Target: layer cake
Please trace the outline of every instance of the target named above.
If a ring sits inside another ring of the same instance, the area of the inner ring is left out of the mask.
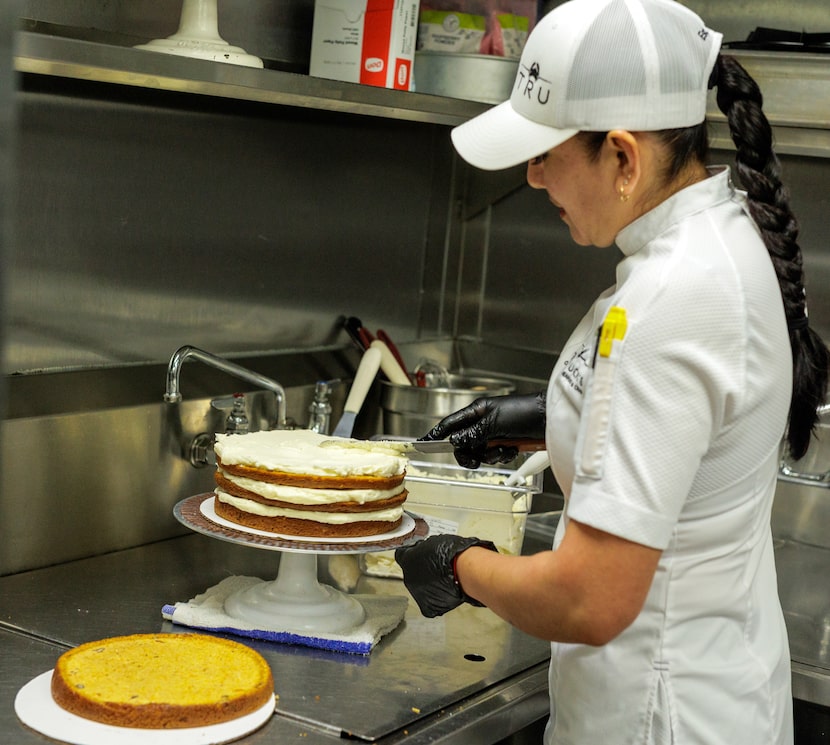
[[[407,493],[403,485],[407,460],[399,449],[386,443],[361,442],[357,448],[354,440],[323,435],[307,430],[272,430],[239,435],[217,435],[215,445],[217,469],[214,509],[217,515],[231,522],[255,529],[291,536],[339,538],[380,535],[400,527]]]

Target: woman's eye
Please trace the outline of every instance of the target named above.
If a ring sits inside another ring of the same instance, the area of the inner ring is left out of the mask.
[[[548,154],[547,152],[537,156],[530,160],[530,164],[534,166],[541,165],[547,158]]]

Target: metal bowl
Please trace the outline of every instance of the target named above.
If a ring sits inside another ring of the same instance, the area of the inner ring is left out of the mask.
[[[380,401],[383,417],[384,434],[416,438],[422,436],[444,417],[471,403],[479,397],[504,395],[514,392],[515,386],[509,381],[497,378],[470,376],[450,373],[448,377],[448,385],[444,387],[422,387],[397,385],[382,380]]]

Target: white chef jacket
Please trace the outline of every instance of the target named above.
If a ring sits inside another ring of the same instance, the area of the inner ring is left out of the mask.
[[[554,368],[548,389],[546,437],[553,471],[566,499],[554,547],[560,543],[570,519],[663,551],[643,609],[632,625],[603,647],[553,643],[550,673],[551,717],[544,739],[548,745],[615,745],[642,743],[718,745],[792,743],[789,645],[778,596],[770,524],[780,442],[785,429],[792,384],[792,361],[779,287],[768,253],[746,208],[745,195],[732,187],[728,169],[712,169],[709,178],[682,190],[625,228],[616,238],[623,255],[616,271],[616,284],[601,295],[574,331]],[[605,320],[608,339],[597,349],[598,330]]]

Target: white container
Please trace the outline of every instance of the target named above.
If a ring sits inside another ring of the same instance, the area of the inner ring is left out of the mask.
[[[411,90],[413,61],[417,34],[418,0],[316,0],[315,6],[309,71],[311,76],[401,90]]]
[[[437,464],[428,462],[410,462],[404,484],[409,492],[405,507],[407,511],[424,518],[430,528],[430,535],[447,533],[493,541],[500,553],[515,555],[521,554],[527,517],[532,505],[532,494],[542,491],[542,473],[530,477],[525,485],[507,487],[504,482],[515,471],[486,466],[473,470],[454,465]],[[394,559],[394,551],[362,554],[359,562],[362,570],[366,575],[401,578],[401,569]]]

